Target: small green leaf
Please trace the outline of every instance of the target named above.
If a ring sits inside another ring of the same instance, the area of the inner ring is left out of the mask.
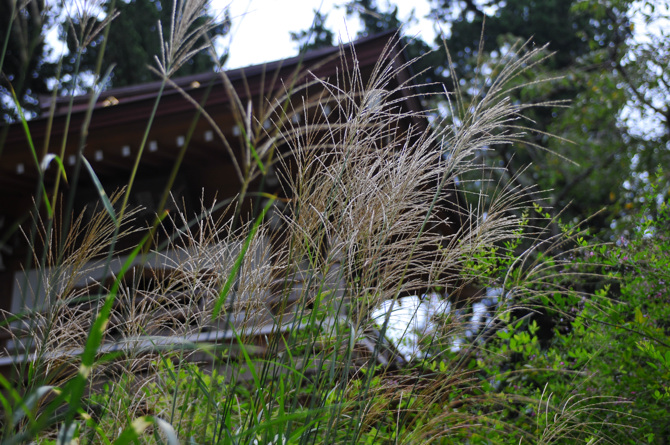
[[[496,332],[497,336],[504,340],[508,339],[511,337],[511,333],[504,331],[500,330]]]
[[[639,324],[644,324],[646,320],[639,307],[636,307],[635,310],[635,322]]]

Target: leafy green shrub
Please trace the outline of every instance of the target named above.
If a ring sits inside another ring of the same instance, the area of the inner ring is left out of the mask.
[[[640,443],[642,438],[649,443],[665,443],[670,436],[667,414],[670,409],[670,394],[668,389],[670,348],[670,309],[667,283],[670,279],[670,241],[668,230],[670,226],[670,210],[665,199],[652,182],[645,200],[656,204],[658,211],[651,215],[649,207],[643,209],[634,220],[639,224],[632,228],[629,236],[621,236],[614,244],[588,253],[602,262],[605,272],[616,279],[602,289],[601,305],[596,306],[588,301],[578,315],[572,333],[561,336],[565,349],[584,362],[584,366],[592,376],[588,385],[591,391],[610,395],[628,403],[617,412],[617,418],[636,427],[635,439],[625,435],[617,436],[617,443]]]
[[[514,317],[514,310],[502,318],[504,328],[496,331],[485,355],[478,352],[477,364],[483,378],[495,381],[495,385],[487,384],[487,391],[500,391],[513,397],[525,396],[536,402],[518,402],[501,416],[523,428],[534,423],[549,433],[542,436],[542,441],[562,441],[569,443],[579,437],[597,437],[600,428],[605,425],[608,431],[605,437],[613,443],[664,443],[669,436],[666,418],[670,405],[668,388],[670,349],[669,308],[666,282],[670,279],[670,247],[667,229],[670,221],[668,207],[652,183],[646,200],[653,200],[659,210],[652,216],[646,208],[639,214],[629,236],[621,236],[615,243],[598,244],[579,234],[574,238],[577,249],[561,260],[565,252],[553,258],[543,253],[537,262],[543,267],[556,272],[547,274],[539,281],[524,277],[522,270],[508,285],[522,302],[524,293],[529,303],[538,298],[541,304],[527,304],[525,308],[541,310],[555,323],[551,338],[544,344],[538,341],[536,315],[529,311],[523,318]],[[557,422],[558,428],[547,428],[547,416],[538,400],[553,401],[554,413],[568,412],[567,425]],[[544,284],[545,292],[538,293],[538,284]],[[533,422],[524,413],[539,417]],[[596,289],[592,295],[583,289]],[[575,229],[563,228],[569,233]]]

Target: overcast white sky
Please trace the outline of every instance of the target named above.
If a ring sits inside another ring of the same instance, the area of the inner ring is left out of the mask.
[[[344,42],[354,39],[361,26],[357,18],[347,19],[344,7],[336,5],[346,3],[344,0],[211,0],[212,8],[219,11],[229,5],[233,25],[231,34],[227,41],[230,45],[230,57],[227,63],[227,68],[233,68],[266,62],[296,55],[298,46],[290,38],[290,32],[305,30],[310,27],[314,18],[314,9],[319,10],[324,14],[328,14],[326,25]],[[398,0],[393,3],[398,5],[400,18],[407,24],[404,35],[421,35],[424,40],[431,42],[435,35],[432,24],[427,20],[410,20],[413,12],[415,17],[422,19],[429,14],[430,6],[427,0],[414,1]],[[377,1],[383,11],[387,7],[387,1]]]
[[[347,18],[344,6],[345,0],[210,0],[214,14],[229,6],[232,22],[232,30],[225,43],[230,45],[230,57],[227,63],[228,69],[276,60],[296,55],[298,46],[290,38],[290,32],[309,29],[314,17],[314,10],[318,10],[327,15],[326,27],[334,32],[344,43],[354,39],[361,26],[357,17]],[[407,36],[420,36],[425,42],[432,42],[440,30],[436,30],[433,21],[427,18],[430,13],[430,0],[392,0],[393,4],[398,6],[399,16],[405,27],[403,33]],[[658,36],[658,29],[666,25],[657,23],[648,28],[643,20],[641,11],[646,8],[643,1],[638,0],[634,19],[637,38],[650,31]],[[663,1],[652,1],[663,13],[668,14],[668,4]],[[376,0],[381,10],[389,10],[389,0]]]
[[[267,62],[297,55],[297,44],[290,39],[290,33],[309,29],[314,18],[314,11],[318,10],[327,15],[326,27],[334,31],[337,39],[347,42],[355,38],[360,28],[360,23],[357,17],[347,18],[344,6],[347,0],[209,0],[213,15],[220,14],[228,6],[232,21],[231,34],[225,38],[224,45],[230,47],[230,55],[225,68],[234,68]],[[430,0],[392,0],[392,4],[398,6],[400,20],[404,24],[403,35],[408,36],[419,36],[426,42],[433,42],[436,35],[447,30],[436,29],[433,21],[427,18],[430,13]],[[55,48],[62,49],[63,45],[58,40],[58,30],[54,27],[49,33],[47,40]],[[635,27],[638,37],[649,30],[638,13]],[[667,14],[668,6],[666,0],[651,0]],[[381,10],[390,10],[389,0],[376,0]],[[639,0],[636,5],[641,9],[645,1]],[[53,57],[58,57],[62,51],[56,50]],[[664,23],[655,27],[666,27]]]

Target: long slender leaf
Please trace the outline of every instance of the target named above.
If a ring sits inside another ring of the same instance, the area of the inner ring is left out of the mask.
[[[50,392],[57,389],[55,386],[42,386],[38,388],[27,396],[19,408],[19,410],[15,411],[13,417],[13,426],[15,426],[27,415],[31,415],[31,412],[36,405],[38,401]]]
[[[14,417],[13,413],[13,409],[11,401],[6,398],[3,393],[11,395],[15,402],[21,401],[21,397],[16,390],[11,384],[4,376],[0,374],[0,385],[4,388],[4,392],[0,392],[0,402],[2,403],[7,419]],[[4,427],[9,430],[11,426],[8,421]],[[4,441],[1,443],[5,443]]]
[[[42,171],[35,147],[32,138],[26,117],[25,116],[15,91],[10,83],[9,85],[15,105],[17,108],[21,122],[25,132],[29,147],[40,176],[40,187],[44,196],[44,203],[47,209],[48,214],[50,219],[53,215],[53,211],[45,188],[43,182]]]
[[[59,430],[57,440],[57,445],[79,445],[78,436],[80,425],[77,421],[69,424],[64,423]]]
[[[147,234],[139,244],[132,251],[122,266],[106,298],[102,308],[98,313],[89,333],[82,357],[78,375],[70,381],[67,386],[66,391],[70,399],[70,406],[67,415],[66,425],[73,420],[81,405],[81,399],[84,393],[87,382],[95,362],[95,358],[99,347],[101,345],[105,330],[111,314],[111,310],[115,301],[121,281],[125,275],[132,266],[134,261],[150,238],[150,234]]]
[[[267,212],[275,201],[276,197],[272,197],[266,205],[256,220],[250,232],[247,237],[230,273],[219,295],[212,314],[212,320],[215,320],[218,316],[222,307],[226,300],[229,293],[238,274],[248,249]]]
[[[248,136],[245,131],[244,135],[247,146],[250,150],[254,159],[262,173],[263,174],[265,175],[267,171],[261,159],[256,150],[254,145],[255,145],[251,140],[249,136]]]
[[[47,169],[52,161],[54,161],[58,164],[59,168],[59,172],[63,177],[67,184],[67,176],[62,159],[58,155],[51,153],[47,153],[43,158],[40,164],[40,166],[43,172]]]
[[[248,368],[251,373],[257,388],[261,388],[261,384],[253,362],[251,360],[246,348],[234,327],[232,327],[233,332],[238,343],[246,364]]]
[[[322,413],[325,416],[331,407],[321,407],[313,409],[295,412],[281,416],[273,417],[272,419],[268,419],[262,423],[247,429],[235,436],[235,438],[251,438],[255,434],[265,429],[270,430],[276,425],[280,425],[285,423],[303,419],[314,414]],[[315,417],[307,422],[304,426],[304,428],[308,428],[309,426],[314,425],[323,420],[321,417]],[[355,403],[349,403],[347,406],[355,405]]]
[[[118,221],[116,217],[116,214],[110,201],[109,198],[96,174],[88,160],[82,155],[82,159],[93,181],[105,209],[116,226],[118,225]]]

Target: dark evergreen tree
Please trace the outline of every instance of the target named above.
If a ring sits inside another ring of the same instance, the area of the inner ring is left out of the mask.
[[[394,29],[398,29],[402,24],[398,17],[398,7],[387,2],[388,10],[382,10],[374,0],[352,0],[345,5],[348,16],[358,15],[358,16],[364,28],[359,32],[359,36],[367,36]]]
[[[314,10],[315,15],[310,29],[296,32],[290,32],[291,40],[298,43],[299,47],[299,52],[303,53],[307,51],[334,45],[334,32],[326,28],[325,23],[327,19],[327,14],[321,14],[319,10]]]
[[[174,0],[132,0],[128,2],[115,1],[115,9],[120,13],[113,21],[109,30],[101,72],[105,72],[113,63],[114,68],[110,84],[115,87],[131,85],[155,80],[155,76],[147,68],[148,64],[155,66],[155,56],[159,56],[162,46],[158,27],[160,22],[162,26],[162,34],[166,40],[170,36],[170,23]],[[199,52],[180,68],[175,76],[181,76],[203,72],[211,69],[216,65],[207,52]],[[94,70],[97,61],[98,52],[104,37],[101,33],[86,49],[82,59],[82,70]],[[227,34],[230,22],[226,19],[223,23],[213,28],[210,38]],[[70,29],[67,39],[71,53],[76,53],[76,42]],[[103,6],[104,12],[109,13],[111,6],[111,0],[107,0]],[[199,26],[212,17],[201,17],[194,26]],[[220,62],[225,62],[225,54]],[[199,44],[207,43],[203,39]]]
[[[0,109],[1,117],[0,122],[8,122],[16,119],[17,115],[11,96],[10,85],[14,90],[22,108],[30,114],[35,114],[39,112],[39,105],[38,96],[49,93],[48,80],[56,75],[57,64],[45,60],[48,54],[44,38],[45,31],[52,23],[52,19],[44,0],[35,0],[28,3],[12,1],[0,1],[0,35],[2,39],[0,47],[0,67],[1,71],[0,84]]]
[[[2,72],[0,79],[0,110],[3,122],[15,121],[18,117],[11,97],[10,86],[15,91],[23,110],[27,112],[29,117],[39,115],[39,95],[49,95],[56,82],[58,63],[49,61],[45,35],[47,29],[55,25],[59,10],[42,0],[33,0],[29,2],[0,1],[0,34],[2,38],[0,65]],[[114,68],[111,79],[111,86],[124,86],[150,81],[155,79],[146,65],[155,65],[154,57],[160,54],[161,44],[158,23],[162,23],[163,36],[169,39],[169,29],[174,0],[132,0],[128,2],[117,0],[113,9],[119,13],[111,23],[101,69],[102,74],[114,63]],[[66,40],[69,51],[62,59],[61,88],[81,93],[82,84],[74,88],[72,81],[75,73],[93,72],[96,68],[98,56],[104,34],[101,29],[108,23],[91,18],[89,13],[88,19],[74,19],[62,23],[62,38]],[[214,62],[206,52],[199,52],[180,68],[176,75],[187,75],[206,71],[214,67]],[[212,28],[210,38],[227,34],[229,27],[229,21],[227,16],[222,23]],[[112,1],[108,0],[102,5],[103,12],[109,17]],[[201,17],[194,26],[200,26],[211,17]],[[79,65],[77,60],[81,48]],[[200,44],[207,43],[202,38]],[[226,61],[224,55],[220,63]]]

